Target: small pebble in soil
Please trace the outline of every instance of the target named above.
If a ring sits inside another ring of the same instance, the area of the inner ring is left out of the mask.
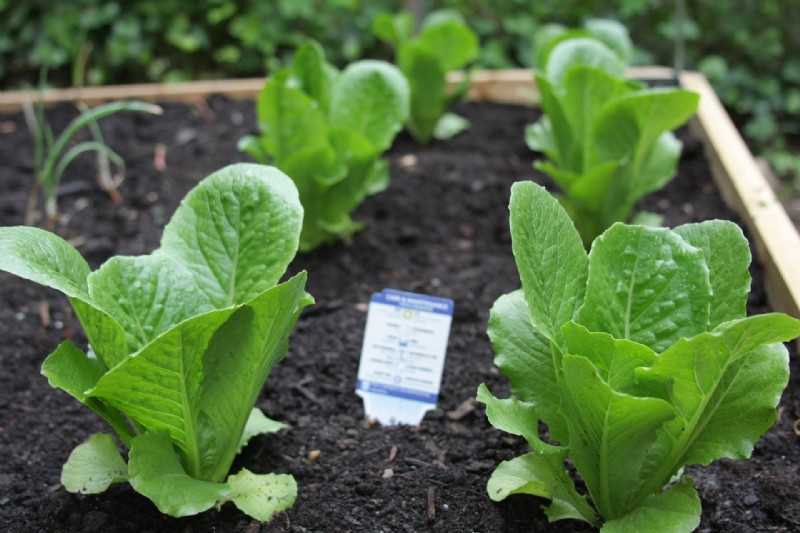
[[[745,505],[749,506],[753,506],[759,503],[760,499],[754,494],[750,494],[745,497],[743,501]]]

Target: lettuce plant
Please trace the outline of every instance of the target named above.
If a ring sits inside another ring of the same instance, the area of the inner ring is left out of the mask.
[[[615,224],[594,242],[588,255],[570,218],[553,197],[535,183],[515,183],[510,202],[512,245],[523,288],[500,297],[492,308],[488,331],[500,371],[509,378],[513,397],[496,399],[483,384],[477,393],[493,426],[526,439],[532,451],[500,464],[487,483],[488,496],[497,501],[520,492],[552,500],[545,510],[550,521],[579,518],[607,532],[691,531],[699,524],[701,508],[692,479],[681,474],[687,465],[707,465],[718,458],[746,459],[759,438],[776,420],[776,407],[789,376],[787,349],[781,344],[800,335],[800,320],[776,313],[744,317],[749,285],[749,245],[736,224],[717,220],[670,229]],[[564,465],[569,460],[588,488],[591,501],[578,492]],[[546,423],[551,443],[540,438],[538,421]]]
[[[367,196],[384,190],[389,183],[388,163],[380,157],[390,146],[408,115],[409,89],[405,78],[393,65],[382,61],[362,60],[351,64],[341,73],[325,61],[324,53],[317,43],[309,42],[298,49],[290,66],[279,71],[269,78],[258,98],[257,109],[260,137],[249,136],[240,140],[239,147],[261,162],[270,162],[290,176],[296,184],[305,212],[299,250],[307,251],[326,243],[349,236],[364,226],[350,219],[350,214]]]
[[[301,310],[313,301],[305,291],[305,271],[278,285],[297,249],[303,214],[293,182],[274,168],[250,164],[231,165],[207,177],[187,195],[165,229],[158,249],[148,256],[113,257],[93,273],[78,251],[57,235],[32,227],[0,227],[0,269],[66,293],[89,341],[88,354],[70,341],[63,342],[43,363],[42,372],[54,387],[61,388],[104,418],[130,450],[127,465],[110,434],[96,434],[73,451],[62,471],[62,483],[70,492],[101,493],[111,484],[126,481],[156,504],[160,511],[175,517],[195,514],[230,500],[244,512],[262,521],[293,504],[297,490],[293,477],[285,474],[254,474],[245,469],[234,475],[227,475],[235,456],[252,436],[284,428],[254,407],[270,368],[285,356],[289,336]]]
[[[468,76],[448,95],[446,75],[450,71],[463,68],[478,56],[479,48],[478,37],[469,27],[458,12],[451,10],[437,10],[429,14],[423,21],[418,35],[413,38],[414,18],[410,12],[404,11],[394,15],[383,13],[373,20],[373,31],[378,38],[395,48],[397,56],[397,64],[409,82],[411,90],[411,110],[406,126],[411,135],[420,143],[427,144],[432,138],[449,139],[469,127],[469,121],[455,114],[445,112],[466,95],[470,81]]]
[[[541,96],[542,118],[526,130],[526,141],[530,148],[544,153],[546,160],[537,162],[535,166],[550,176],[561,188],[560,200],[573,219],[585,243],[589,244],[614,222],[627,220],[636,204],[644,195],[661,188],[674,177],[682,145],[670,131],[686,122],[697,109],[698,94],[675,88],[645,88],[642,84],[624,79],[625,64],[617,54],[596,39],[583,37],[565,40],[554,47],[544,69],[536,72],[536,80]]]
[[[544,67],[553,48],[558,44],[567,40],[577,38],[592,38],[603,44],[619,58],[623,63],[628,64],[633,54],[633,46],[627,28],[621,23],[612,19],[595,18],[585,20],[581,28],[568,28],[560,24],[554,23],[544,24],[536,33],[534,37],[534,47],[535,63],[537,67]]]

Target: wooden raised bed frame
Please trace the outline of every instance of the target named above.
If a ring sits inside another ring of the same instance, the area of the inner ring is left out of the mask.
[[[679,76],[682,86],[700,94],[699,110],[690,123],[690,129],[703,141],[712,172],[726,203],[741,216],[753,240],[758,258],[763,267],[767,294],[772,308],[800,318],[800,236],[758,166],[707,80],[699,73],[685,72]],[[105,101],[131,98],[152,101],[195,101],[213,94],[223,94],[231,98],[255,98],[263,86],[264,78],[236,80],[204,81],[173,84],[145,84],[52,90],[45,91],[42,95],[45,103],[80,100],[92,105]],[[534,105],[536,86],[530,70],[474,71],[468,100]],[[24,92],[0,92],[0,111],[20,110],[23,100],[35,100],[40,95]],[[630,76],[640,78],[670,78],[672,70],[658,67],[630,68]],[[462,73],[452,73],[449,80],[452,85],[462,78]]]

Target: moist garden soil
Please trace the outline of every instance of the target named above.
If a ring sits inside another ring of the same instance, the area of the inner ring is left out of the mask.
[[[257,472],[293,473],[300,488],[295,507],[263,526],[231,506],[178,520],[160,514],[152,503],[123,483],[100,495],[70,495],[58,484],[61,467],[74,447],[94,433],[109,430],[97,416],[61,391],[52,389],[38,371],[43,360],[65,337],[85,342],[64,296],[3,273],[0,277],[0,530],[14,532],[157,532],[254,532],[421,531],[454,532],[589,531],[576,520],[548,524],[538,498],[518,495],[496,504],[487,497],[485,484],[496,465],[527,450],[522,439],[494,430],[472,398],[483,381],[499,396],[508,395],[507,381],[496,371],[486,329],[489,310],[496,298],[520,285],[511,250],[507,208],[511,183],[530,179],[550,184],[530,166],[535,156],[523,143],[523,128],[536,118],[536,110],[516,106],[468,103],[457,110],[473,122],[470,131],[452,140],[420,147],[402,133],[388,154],[392,179],[389,190],[367,199],[354,215],[367,226],[350,240],[298,256],[287,272],[309,271],[308,289],[319,302],[299,319],[285,360],[272,371],[257,404],[267,415],[292,425],[290,430],[253,439],[233,465]],[[127,160],[127,176],[120,190],[125,202],[117,206],[96,186],[93,156],[82,158],[69,169],[60,201],[62,216],[55,230],[76,245],[94,268],[114,254],[147,254],[158,245],[162,229],[186,192],[206,175],[226,165],[248,159],[235,149],[237,139],[255,130],[254,104],[216,97],[190,105],[166,104],[164,117],[123,114],[102,121],[106,141]],[[418,427],[383,427],[367,422],[354,389],[369,297],[385,287],[453,298],[455,309],[439,404]],[[800,529],[800,444],[792,426],[800,416],[800,373],[793,355],[791,381],[780,404],[778,422],[757,445],[752,458],[747,462],[720,461],[707,468],[689,468],[687,474],[695,476],[704,511],[700,531],[795,531]],[[723,204],[705,163],[700,142],[681,132],[686,148],[677,179],[663,191],[646,199],[641,207],[666,214],[667,225],[734,216]],[[0,225],[21,225],[33,170],[33,147],[20,113],[0,116]],[[768,311],[758,268],[754,266],[750,314]],[[57,133],[74,114],[73,106],[62,105],[47,111]]]

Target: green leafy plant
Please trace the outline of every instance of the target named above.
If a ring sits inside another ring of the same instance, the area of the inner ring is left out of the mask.
[[[372,29],[378,37],[396,49],[397,65],[409,81],[411,92],[411,111],[406,126],[414,138],[421,143],[428,143],[432,138],[447,139],[468,128],[469,122],[461,116],[445,112],[467,93],[470,81],[468,76],[448,95],[446,76],[448,72],[464,67],[476,57],[479,51],[478,37],[469,27],[458,12],[451,10],[439,10],[431,13],[425,18],[417,35],[413,38],[414,18],[410,12],[402,11],[395,15],[384,13],[375,18]]]
[[[270,77],[258,97],[257,110],[260,137],[249,136],[240,140],[239,147],[261,162],[271,162],[292,178],[296,184],[305,213],[300,244],[300,251],[307,251],[326,243],[349,236],[364,226],[350,219],[350,214],[367,196],[384,190],[389,184],[388,163],[380,157],[390,146],[408,115],[409,90],[407,82],[398,69],[385,61],[365,60],[354,62],[341,72],[326,62],[322,49],[315,43],[310,42],[299,48],[290,66],[280,70]]]
[[[97,121],[108,116],[124,111],[144,112],[159,115],[164,112],[160,106],[138,101],[112,102],[91,108],[83,106],[79,115],[71,121],[60,135],[55,139],[52,129],[45,119],[43,103],[41,99],[34,105],[26,104],[26,120],[34,141],[34,167],[35,177],[26,214],[26,223],[30,225],[38,196],[39,188],[43,189],[46,217],[51,223],[57,215],[57,190],[62,176],[67,167],[75,158],[84,153],[93,151],[99,154],[98,165],[101,186],[112,195],[116,192],[113,181],[108,178],[108,160],[114,162],[120,170],[124,169],[124,160],[105,143]],[[93,140],[82,141],[70,147],[69,142],[84,128],[89,129]]]
[[[674,177],[682,145],[670,131],[687,121],[696,110],[698,94],[675,88],[649,88],[624,78],[625,66],[616,53],[595,39],[578,37],[566,40],[556,45],[549,54],[545,70],[536,72],[536,80],[541,95],[542,119],[526,128],[526,140],[530,148],[544,153],[547,159],[534,163],[561,187],[560,201],[573,219],[585,243],[590,243],[614,222],[627,220],[639,200],[645,195],[662,187]]]
[[[544,189],[530,182],[513,185],[510,206],[512,245],[523,288],[500,297],[492,308],[488,330],[500,371],[509,378],[513,397],[497,400],[483,384],[477,393],[493,426],[527,439],[531,452],[500,464],[487,483],[488,495],[495,501],[517,493],[533,494],[553,501],[545,510],[550,520],[581,519],[607,532],[648,531],[692,531],[700,522],[700,502],[690,478],[681,475],[685,465],[706,465],[719,458],[742,459],[749,457],[758,438],[774,424],[779,396],[789,380],[788,353],[782,343],[800,335],[800,321],[779,313],[744,317],[749,284],[750,247],[740,229],[732,222],[714,220],[670,229],[615,224],[594,242],[588,255],[568,214]],[[577,491],[563,461],[570,460],[587,487],[592,503]],[[538,421],[548,425],[550,444],[539,437]]]
[[[278,285],[297,248],[303,213],[293,182],[276,169],[248,163],[225,167],[204,180],[188,194],[164,230],[160,248],[145,257],[113,257],[93,273],[78,251],[55,234],[25,226],[0,228],[0,269],[66,293],[89,341],[88,354],[70,341],[63,342],[45,361],[41,370],[52,386],[63,389],[105,419],[130,451],[127,466],[110,434],[97,434],[75,449],[62,470],[62,483],[70,492],[101,493],[112,483],[129,481],[134,489],[152,500],[161,511],[172,516],[192,515],[228,501],[262,522],[293,504],[297,488],[292,476],[280,474],[256,475],[243,468],[239,474],[227,476],[234,457],[252,436],[282,428],[254,406],[271,367],[285,357],[290,333],[302,309],[314,301],[305,291],[305,271]]]

